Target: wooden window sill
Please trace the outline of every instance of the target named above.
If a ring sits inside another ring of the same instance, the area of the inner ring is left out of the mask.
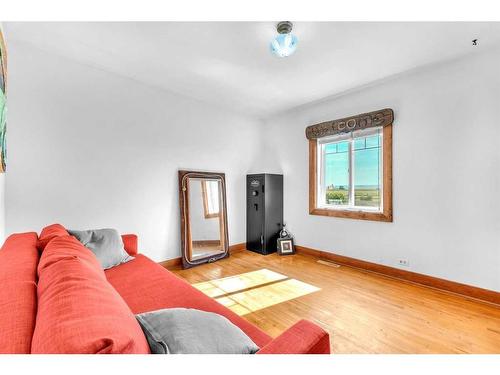
[[[334,217],[363,220],[379,221],[388,222],[393,222],[392,212],[369,212],[363,211],[343,210],[320,208],[314,208],[309,211],[309,215],[314,215]]]

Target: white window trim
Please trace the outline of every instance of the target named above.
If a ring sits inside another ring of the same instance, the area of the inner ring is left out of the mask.
[[[357,131],[329,137],[324,137],[317,140],[317,161],[320,173],[317,174],[318,182],[318,187],[316,197],[316,208],[341,211],[384,213],[384,203],[383,199],[384,195],[383,172],[383,158],[384,152],[383,131],[383,127],[377,127],[364,130]],[[326,193],[324,180],[325,174],[325,154],[324,150],[327,144],[335,143],[347,140],[349,140],[349,147],[348,151],[349,159],[349,202],[355,202],[355,196],[353,180],[355,172],[354,166],[355,164],[355,156],[352,149],[354,139],[368,136],[376,134],[380,135],[379,166],[380,205],[379,208],[363,206],[356,206],[351,203],[347,205],[331,205],[326,203]]]

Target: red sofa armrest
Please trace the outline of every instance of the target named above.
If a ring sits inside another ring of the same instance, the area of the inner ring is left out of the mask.
[[[306,320],[301,320],[291,327],[258,351],[257,354],[330,354],[330,347],[329,334],[321,328],[315,324]]]
[[[124,247],[127,252],[130,256],[134,256],[137,255],[138,251],[138,239],[137,235],[133,234],[125,234],[121,236],[124,244]]]

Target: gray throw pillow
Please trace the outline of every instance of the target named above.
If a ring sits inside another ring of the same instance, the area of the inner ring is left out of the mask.
[[[135,315],[145,334],[153,354],[253,354],[260,349],[241,329],[219,314],[192,309],[180,308],[171,308]]]
[[[101,265],[104,270],[129,261],[135,258],[128,255],[124,248],[123,242],[121,237],[117,230],[113,229],[96,229],[94,230],[83,230],[85,231],[67,230],[71,235],[75,237],[86,247],[93,252],[101,264]]]

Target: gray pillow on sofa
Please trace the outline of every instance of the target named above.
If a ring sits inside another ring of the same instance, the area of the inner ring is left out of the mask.
[[[241,329],[219,314],[192,309],[180,308],[171,308],[138,314],[136,317],[144,332],[153,354],[253,354],[260,349]]]
[[[121,237],[117,230],[113,229],[96,229],[94,230],[83,230],[85,231],[67,230],[70,234],[78,239],[81,243],[95,254],[103,269],[108,269],[114,266],[130,261],[135,258],[128,255],[124,248],[123,242]]]

